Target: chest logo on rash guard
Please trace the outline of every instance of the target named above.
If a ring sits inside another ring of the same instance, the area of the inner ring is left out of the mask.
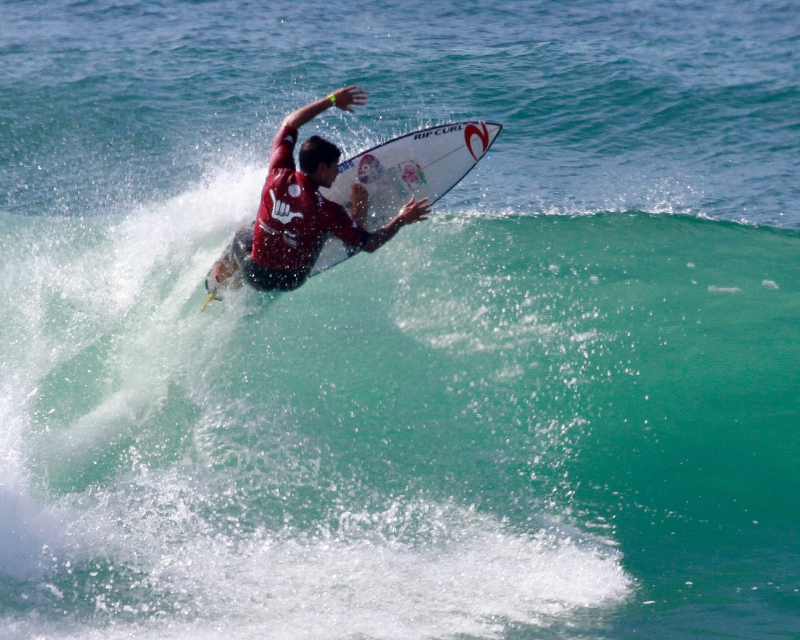
[[[293,211],[292,212],[289,204],[277,199],[274,190],[270,189],[270,195],[273,201],[273,205],[271,213],[271,217],[272,217],[284,224],[288,224],[294,217],[303,218],[302,213]]]

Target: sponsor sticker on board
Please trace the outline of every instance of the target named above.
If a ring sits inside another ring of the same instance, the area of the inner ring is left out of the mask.
[[[427,183],[423,170],[418,163],[412,160],[408,160],[399,164],[398,167],[400,171],[402,179],[407,186],[413,191],[419,190],[420,186]]]
[[[365,154],[359,163],[358,172],[358,181],[364,184],[367,184],[375,182],[382,177],[384,170],[379,160],[371,154]]]

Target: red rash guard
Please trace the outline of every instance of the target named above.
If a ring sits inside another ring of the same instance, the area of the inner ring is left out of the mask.
[[[319,193],[316,182],[303,173],[296,170],[293,153],[299,132],[294,127],[284,126],[277,133],[273,141],[267,176],[255,224],[252,257],[254,262],[266,269],[276,271],[304,270],[311,267],[327,234],[334,234],[348,245],[361,247],[371,235],[353,221],[342,206],[326,199]]]

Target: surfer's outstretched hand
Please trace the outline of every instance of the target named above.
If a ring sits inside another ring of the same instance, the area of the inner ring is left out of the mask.
[[[354,113],[353,106],[361,106],[367,103],[367,93],[356,85],[352,85],[340,89],[330,94],[292,112],[283,120],[283,125],[298,129],[328,109],[334,106],[341,110]]]
[[[430,212],[430,207],[427,197],[417,201],[412,197],[408,202],[404,204],[395,220],[399,221],[405,225],[427,220]]]
[[[358,87],[358,85],[352,85],[335,91],[331,94],[335,100],[335,106],[340,109],[351,113],[355,112],[352,106],[363,106],[367,101],[367,95],[366,91]]]
[[[392,221],[372,234],[362,248],[366,251],[371,253],[382,246],[398,233],[403,226],[426,220],[430,210],[427,197],[417,201],[412,197],[409,201],[402,206],[398,214]]]

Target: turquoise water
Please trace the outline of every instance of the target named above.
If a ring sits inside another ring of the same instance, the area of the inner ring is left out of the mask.
[[[485,3],[331,3],[135,2],[0,2],[0,324],[0,638],[690,638],[797,638],[800,625],[800,322],[800,110],[797,53],[800,13],[793,3],[524,2],[498,7]],[[355,116],[328,114],[309,126],[353,152],[422,126],[473,117],[502,122],[505,129],[481,164],[439,204],[430,222],[406,229],[380,253],[359,256],[279,298],[242,290],[201,314],[203,277],[236,228],[255,214],[272,133],[288,110],[351,81],[367,87],[371,102]]]

